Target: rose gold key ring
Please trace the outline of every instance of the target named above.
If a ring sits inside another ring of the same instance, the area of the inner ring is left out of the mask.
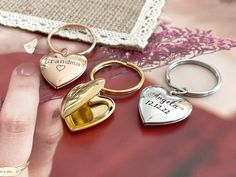
[[[78,53],[76,54],[82,55],[89,54],[95,47],[97,42],[96,37],[96,36],[92,30],[91,29],[91,28],[85,25],[74,23],[70,23],[66,24],[63,24],[53,29],[49,34],[47,40],[50,50],[56,53],[59,53],[64,56],[68,56],[70,53],[68,49],[64,48],[61,50],[59,50],[52,46],[51,39],[54,34],[58,32],[62,29],[67,28],[72,28],[76,27],[81,28],[90,33],[90,34],[92,38],[92,43],[90,47],[86,50]]]
[[[69,84],[79,78],[85,71],[87,67],[87,58],[83,55],[90,53],[94,48],[96,44],[96,37],[92,30],[87,26],[79,24],[71,23],[69,24],[64,24],[59,26],[52,30],[48,36],[48,44],[50,48],[51,52],[48,54],[43,56],[40,60],[40,66],[41,72],[44,77],[48,83],[56,89],[58,89],[63,87]],[[53,47],[51,40],[52,36],[61,29],[64,28],[68,29],[69,28],[73,28],[71,27],[83,28],[92,37],[92,43],[90,47],[86,50],[79,53],[70,53],[68,49],[63,47],[61,51]]]

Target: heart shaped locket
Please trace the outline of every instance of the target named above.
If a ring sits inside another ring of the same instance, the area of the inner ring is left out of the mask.
[[[98,80],[91,81],[87,83],[78,85],[71,90],[65,97],[62,103],[61,110],[61,115],[64,119],[68,127],[72,132],[82,130],[91,127],[100,123],[107,119],[115,110],[115,102],[110,98],[99,94],[101,90],[105,84],[105,79],[96,79]]]
[[[73,24],[64,24],[59,26],[52,30],[52,31],[48,36],[48,44],[52,52],[47,55],[43,56],[40,61],[40,66],[41,72],[44,77],[48,83],[56,89],[58,89],[69,84],[79,78],[85,71],[87,67],[87,60],[85,56],[84,55],[89,53],[92,51],[96,44],[96,39],[95,35],[91,29],[87,26],[79,24],[75,24],[71,23]],[[70,52],[65,48],[60,51],[56,49],[52,46],[51,39],[53,34],[59,31],[60,29],[65,28],[74,28],[72,27],[77,27],[82,28],[89,32],[91,34],[93,41],[90,47],[86,50],[77,54],[70,54]]]
[[[142,92],[140,96],[139,105],[139,113],[144,125],[161,125],[172,124],[183,120],[187,118],[191,114],[192,110],[192,106],[190,102],[182,96],[195,97],[199,97],[197,98],[208,96],[216,92],[220,88],[221,84],[221,78],[220,74],[217,69],[205,63],[199,61],[193,60],[180,60],[173,63],[167,68],[165,77],[168,85],[173,89],[168,91],[161,87],[157,86],[150,86],[145,88]],[[173,85],[172,85],[169,73],[176,67],[180,65],[184,65],[185,64],[189,64],[198,65],[205,68],[211,72],[215,76],[216,80],[216,85],[211,89],[207,91],[199,92],[191,92],[184,88],[179,88]]]
[[[74,81],[80,77],[83,74],[87,67],[87,60],[84,56],[80,55],[74,55],[64,56],[58,53],[51,53],[41,58],[40,62],[40,66],[41,72],[44,77],[48,82],[51,85],[56,89],[58,89]]]
[[[140,96],[139,105],[139,111],[144,125],[161,125],[175,123],[180,121],[183,120],[188,117],[192,110],[192,106],[191,103],[184,98],[177,96],[170,95],[166,90],[160,87],[156,86],[149,86],[143,90]]]
[[[115,110],[115,102],[110,97],[102,95],[103,94],[118,95],[129,94],[134,92],[140,89],[144,82],[144,74],[142,70],[137,66],[133,64],[128,62],[123,62],[114,60],[110,60],[99,64],[94,67],[90,74],[91,81],[87,83],[82,84],[78,85],[71,90],[65,97],[62,103],[61,110],[61,115],[65,121],[67,125],[72,132],[82,130],[91,127],[100,123],[107,119]],[[123,90],[115,90],[104,88],[105,83],[105,79],[95,79],[94,77],[97,71],[110,66],[114,64],[118,64],[128,68],[132,69],[138,73],[140,77],[139,83],[133,87]]]

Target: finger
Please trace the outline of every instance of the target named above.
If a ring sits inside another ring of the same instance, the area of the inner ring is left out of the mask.
[[[53,39],[53,46],[58,50],[62,50],[60,49],[67,48],[70,52],[71,53],[77,53],[81,52],[85,50],[89,47],[89,45],[81,42],[72,41],[60,39]],[[45,37],[43,37],[39,39],[38,44],[36,48],[35,52],[39,54],[44,54],[49,52],[50,50],[50,49],[47,43],[47,38]]]
[[[49,176],[52,167],[53,157],[54,156],[57,145],[63,134],[63,130],[62,123],[60,115],[60,111],[61,99],[56,99],[58,100],[52,100],[48,102],[43,104],[39,107],[39,111],[36,128],[35,134],[35,138],[31,158],[31,163],[29,168],[29,172],[31,177],[39,177],[37,176],[44,177]]]
[[[15,167],[24,164],[28,159],[32,150],[32,146],[34,130],[36,119],[39,100],[39,73],[37,67],[32,63],[24,63],[19,66],[13,71],[10,82],[7,94],[1,110],[0,117],[0,158],[1,156],[0,166],[11,166]]]

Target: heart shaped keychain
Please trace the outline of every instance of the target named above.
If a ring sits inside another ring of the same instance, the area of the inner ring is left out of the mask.
[[[81,84],[75,87],[67,94],[62,103],[61,114],[65,121],[67,125],[72,132],[85,129],[100,123],[105,120],[114,112],[115,106],[115,102],[110,98],[99,94],[101,90],[105,84],[105,79],[99,79],[83,84]]]
[[[102,95],[105,94],[118,95],[129,94],[141,88],[144,82],[144,74],[142,70],[137,66],[131,63],[127,63],[119,61],[113,60],[101,63],[95,66],[91,72],[90,77],[91,81],[87,83],[81,84],[73,88],[65,97],[62,103],[61,110],[61,115],[65,121],[68,127],[72,132],[81,130],[89,128],[102,122],[108,118],[115,110],[115,103],[112,98]],[[110,66],[114,64],[119,64],[134,70],[139,74],[140,78],[140,82],[135,86],[131,88],[123,90],[115,90],[104,88],[105,83],[105,79],[98,79],[94,80],[94,76],[96,72],[105,67]]]
[[[69,84],[79,78],[85,71],[87,67],[87,60],[85,56],[83,55],[90,53],[94,48],[96,44],[96,39],[95,35],[92,30],[88,27],[84,25],[78,24],[64,24],[60,26],[55,28],[48,36],[48,44],[52,52],[47,55],[43,56],[40,61],[40,66],[41,72],[44,77],[48,82],[48,83],[56,89],[58,89]],[[61,29],[64,28],[73,28],[71,27],[76,27],[85,29],[87,31],[91,34],[93,42],[89,49],[83,52],[81,52],[77,54],[70,54],[69,50],[65,48],[60,51],[54,48],[51,42],[51,39],[53,35]]]
[[[181,96],[195,97],[199,97],[198,98],[207,96],[211,95],[217,91],[220,87],[222,82],[220,74],[217,69],[205,63],[199,61],[193,60],[180,60],[174,63],[173,63],[167,68],[166,73],[166,80],[169,86],[174,90],[168,91],[161,87],[157,86],[149,86],[143,90],[140,96],[139,105],[139,109],[140,115],[144,125],[163,125],[175,123],[181,121],[185,119],[190,115],[192,110],[192,106],[190,102],[186,99]],[[180,65],[184,65],[185,64],[192,64],[201,66],[207,69],[213,73],[216,78],[217,82],[215,86],[211,90],[202,92],[191,92],[184,88],[179,88],[171,84],[170,73],[174,68]]]
[[[142,91],[139,103],[139,109],[142,120],[145,125],[161,125],[174,123],[182,120],[189,116],[192,110],[192,106],[191,103],[184,98],[176,96],[170,94],[164,89],[160,87],[156,86],[151,86],[146,88]]]

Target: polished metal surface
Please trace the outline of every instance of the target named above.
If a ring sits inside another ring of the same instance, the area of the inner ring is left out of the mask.
[[[192,110],[192,106],[190,102],[184,98],[183,97],[171,95],[170,93],[163,88],[158,86],[150,86],[145,88],[142,92],[140,96],[139,105],[139,109],[140,115],[145,126],[146,125],[163,125],[175,123],[185,119],[189,116]]]
[[[97,79],[86,83],[80,84],[75,87],[67,94],[63,100],[61,108],[61,115],[65,121],[68,127],[72,132],[81,130],[97,125],[105,120],[114,112],[115,108],[115,102],[110,98],[106,96],[100,95],[100,90],[104,87],[105,83],[105,79]]]
[[[132,69],[138,73],[140,77],[140,80],[138,84],[131,88],[120,90],[116,90],[105,88],[102,89],[103,92],[107,94],[115,95],[119,95],[128,94],[132,93],[140,89],[143,85],[145,80],[145,76],[144,73],[140,67],[136,65],[129,62],[124,62],[117,60],[110,60],[101,63],[95,66],[92,70],[90,74],[90,80],[94,80],[95,78],[95,74],[100,70],[106,67],[109,67],[115,64],[118,64],[128,68]]]
[[[175,90],[175,93],[173,93],[177,95],[179,94],[190,97],[195,97],[199,98],[209,96],[213,94],[217,91],[218,91],[222,84],[222,80],[220,72],[214,67],[207,64],[203,62],[195,60],[186,59],[184,60],[178,60],[178,61],[171,64],[167,69],[165,75],[166,82],[167,82],[169,86]],[[208,70],[215,76],[216,80],[216,84],[214,87],[207,91],[197,92],[191,92],[187,90],[189,89],[183,88],[179,88],[175,86],[171,83],[170,72],[175,68],[181,65],[185,65],[183,64],[191,64],[200,66],[205,68]],[[185,91],[185,93],[182,92]]]
[[[76,55],[62,56],[61,54],[57,53],[50,53],[50,54],[43,56],[40,61],[40,66],[41,72],[44,77],[50,85],[57,89],[61,88],[69,84],[79,78],[85,71],[87,67],[87,60],[84,56],[80,55]]]

